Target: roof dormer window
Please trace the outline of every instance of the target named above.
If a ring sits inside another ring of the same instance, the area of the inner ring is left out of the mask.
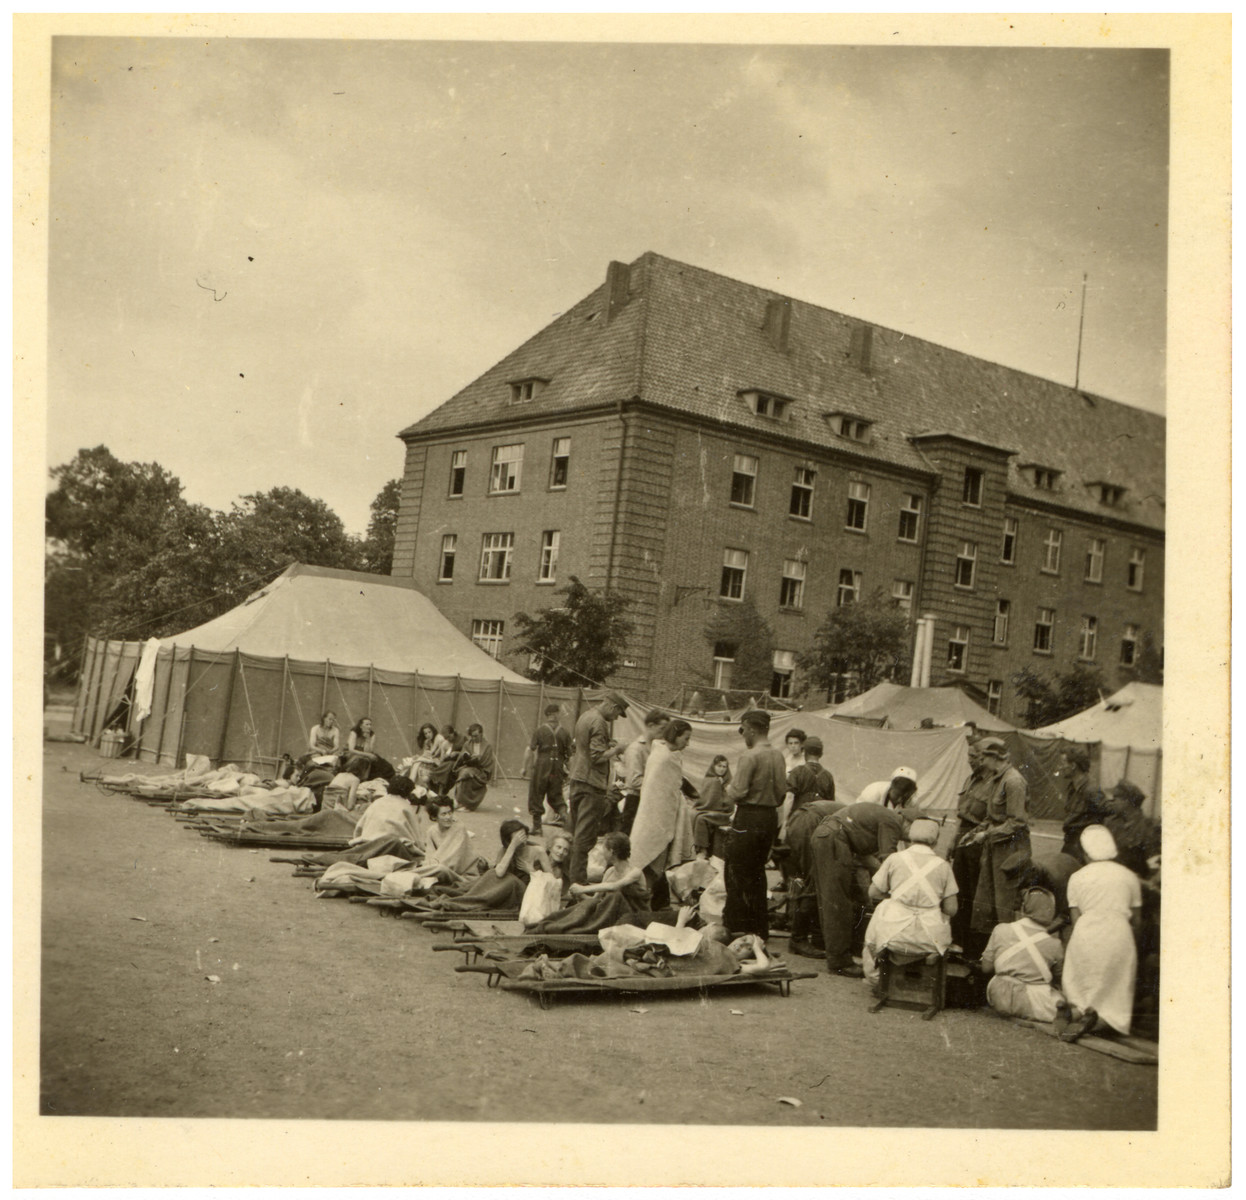
[[[1097,494],[1099,502],[1108,507],[1118,507],[1127,489],[1124,486],[1105,481],[1094,481],[1087,484],[1087,487]]]
[[[520,403],[530,401],[537,398],[549,381],[538,377],[529,377],[520,380],[510,381],[510,403]]]
[[[1041,490],[1055,491],[1061,473],[1059,470],[1034,463],[1020,465],[1020,469],[1027,477],[1034,487]]]
[[[789,419],[791,408],[794,402],[789,398],[757,389],[747,389],[739,393],[744,399],[752,412],[756,415],[779,421]]]
[[[857,415],[845,413],[832,413],[827,415],[831,427],[838,436],[851,440],[864,443],[869,441],[869,432],[873,422]]]

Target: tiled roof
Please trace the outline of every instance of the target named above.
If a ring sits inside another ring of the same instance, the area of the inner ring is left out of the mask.
[[[1014,449],[1008,488],[1018,495],[1157,528],[1164,527],[1164,417],[874,325],[868,373],[851,358],[852,333],[863,321],[792,299],[786,349],[778,349],[763,329],[767,300],[784,298],[776,293],[648,252],[630,266],[630,301],[607,326],[604,285],[405,433],[430,433],[534,411],[567,411],[633,396],[698,418],[791,437],[902,467],[930,470],[909,436],[939,432]],[[739,392],[750,387],[795,399],[782,423],[752,413]],[[550,384],[531,405],[510,405],[506,381],[528,376],[548,377]],[[853,414],[872,422],[865,444],[838,436],[825,417],[834,411]],[[1061,472],[1056,492],[1035,488],[1017,467],[1032,462]],[[1106,480],[1128,489],[1119,503],[1108,510],[1085,484]]]

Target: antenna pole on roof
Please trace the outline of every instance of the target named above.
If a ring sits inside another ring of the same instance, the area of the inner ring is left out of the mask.
[[[1080,380],[1080,361],[1082,349],[1087,280],[1087,275],[1084,271],[1083,282],[1077,346],[1074,389],[1078,391]]]

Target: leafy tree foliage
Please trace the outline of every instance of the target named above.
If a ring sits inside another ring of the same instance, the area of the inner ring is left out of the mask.
[[[908,616],[878,589],[864,600],[832,608],[815,635],[813,647],[801,656],[798,663],[818,686],[829,690],[835,686],[837,676],[851,673],[857,676],[861,692],[894,677],[904,678],[909,671],[911,631]]]
[[[1163,657],[1162,650],[1156,646],[1154,635],[1149,630],[1143,632],[1136,666],[1136,679],[1140,682],[1158,685],[1163,685]]]
[[[381,574],[391,574],[396,527],[401,495],[401,479],[395,479],[386,483],[370,506],[371,516],[366,535],[361,548],[364,570]]]
[[[731,706],[748,698],[739,693],[769,694],[773,673],[773,654],[775,647],[773,630],[761,615],[751,599],[746,598],[738,603],[719,605],[703,631],[703,636],[711,647],[720,647],[729,651],[734,660],[731,671],[731,689],[723,694],[723,703]]]
[[[539,610],[535,616],[519,611],[513,618],[519,628],[521,639],[516,648],[518,652],[537,656],[536,664],[525,672],[529,678],[558,686],[580,686],[607,681],[622,663],[633,625],[624,615],[631,601],[613,592],[594,592],[573,575],[567,585],[554,594],[565,598],[561,606]]]
[[[1105,692],[1103,678],[1098,668],[1077,663],[1069,672],[1048,677],[1028,667],[1013,674],[1012,678],[1017,694],[1027,704],[1024,718],[1028,728],[1039,728],[1067,718],[1097,703]]]

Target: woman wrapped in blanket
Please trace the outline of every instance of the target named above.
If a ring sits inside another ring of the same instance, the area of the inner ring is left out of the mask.
[[[594,932],[617,924],[649,924],[650,893],[642,870],[630,862],[631,844],[628,835],[613,831],[603,838],[607,867],[599,884],[571,884],[568,889],[570,905],[531,927],[529,932],[548,933]]]
[[[464,884],[466,876],[477,860],[466,829],[455,820],[453,802],[445,797],[434,797],[427,802],[426,810],[431,822],[424,835],[423,855],[420,861],[387,876],[381,893],[388,896],[402,895],[428,891],[438,884]]]

